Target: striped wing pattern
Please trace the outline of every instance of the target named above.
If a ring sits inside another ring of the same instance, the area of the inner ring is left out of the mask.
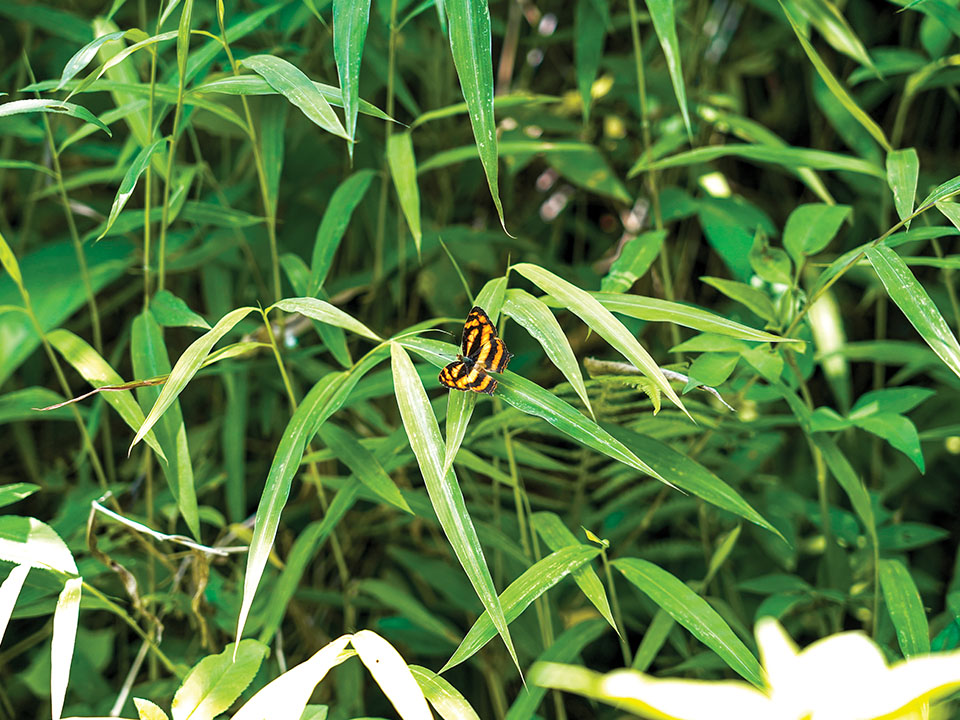
[[[498,382],[489,375],[488,371],[501,372],[505,370],[512,356],[507,349],[504,342],[497,335],[496,329],[483,309],[475,305],[468,315],[464,325],[460,354],[458,360],[445,366],[439,374],[439,382],[449,388],[464,391],[472,391],[493,395]]]

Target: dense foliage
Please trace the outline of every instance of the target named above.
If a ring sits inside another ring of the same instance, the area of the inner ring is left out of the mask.
[[[960,648],[960,432],[959,255],[949,254],[960,227],[960,106],[956,89],[960,11],[943,0],[880,4],[862,0],[569,1],[485,0],[270,0],[42,3],[0,0],[0,569],[0,718],[95,716],[205,718],[236,711],[259,690],[320,650],[318,675],[237,716],[304,717],[341,719],[429,713],[406,668],[443,718],[620,717],[603,692],[558,681],[539,660],[605,672],[626,666],[657,676],[765,682],[752,629],[761,616],[775,616],[801,645],[846,629],[866,632],[890,661]],[[483,307],[513,356],[491,395],[446,389],[436,373],[456,359],[463,321],[474,304]]]

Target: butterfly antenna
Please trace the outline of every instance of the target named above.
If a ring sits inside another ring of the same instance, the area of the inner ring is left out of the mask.
[[[473,295],[470,289],[466,279],[453,255],[440,237],[438,239],[441,246],[446,253],[459,277],[472,307],[475,304]]]

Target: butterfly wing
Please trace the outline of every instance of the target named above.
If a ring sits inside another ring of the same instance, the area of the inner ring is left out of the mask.
[[[464,325],[462,340],[462,355],[473,360],[477,359],[483,347],[491,342],[497,335],[496,329],[484,310],[478,306],[474,306],[468,315]]]
[[[438,378],[441,384],[449,388],[458,390],[479,392],[492,395],[497,385],[497,381],[487,374],[483,368],[475,364],[471,366],[464,362],[458,361],[445,366],[440,372]]]
[[[507,349],[503,340],[497,337],[493,337],[489,342],[481,347],[475,362],[486,370],[491,370],[497,372],[501,372],[505,370],[512,356]]]

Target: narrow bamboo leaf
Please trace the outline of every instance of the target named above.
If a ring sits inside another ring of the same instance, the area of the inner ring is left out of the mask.
[[[326,99],[303,72],[284,59],[270,55],[256,55],[244,59],[241,64],[262,76],[272,88],[286,97],[288,101],[300,109],[307,118],[326,131],[343,138],[350,139],[346,131]]]
[[[816,170],[841,170],[885,179],[885,170],[870,162],[842,154],[796,147],[772,147],[764,145],[740,144],[729,145],[698,148],[661,159],[652,159],[645,155],[630,169],[627,176],[632,177],[646,170],[671,168],[700,164],[727,157],[735,157],[751,161],[781,165],[794,170],[805,168]]]
[[[477,395],[472,392],[456,392],[450,391],[448,398],[446,417],[446,433],[444,459],[441,477],[445,477],[457,454],[464,438],[477,401]],[[506,276],[489,280],[477,295],[473,303],[484,309],[493,324],[497,324],[503,304],[507,281]]]
[[[620,558],[610,564],[623,573],[626,578],[702,642],[716,652],[721,659],[736,672],[757,687],[763,687],[763,672],[756,658],[737,636],[723,619],[706,601],[673,575],[648,561],[636,558]]]
[[[221,653],[204,657],[194,666],[183,680],[172,701],[171,712],[173,720],[210,720],[229,709],[254,678],[268,652],[268,647],[254,639],[247,639],[239,642],[228,644]]]
[[[960,230],[960,204],[953,202],[948,202],[942,201],[936,203],[937,209],[956,227]]]
[[[561,548],[536,563],[510,584],[499,598],[508,622],[512,622],[535,600],[574,570],[582,566],[599,555],[599,548],[578,545]],[[489,615],[485,612],[473,625],[455,652],[439,672],[441,673],[465,661],[478,651],[497,634]]]
[[[805,256],[814,255],[827,247],[851,212],[851,207],[844,205],[805,204],[797,207],[790,215],[784,229],[783,244],[799,269]]]
[[[279,93],[268,82],[259,76],[248,75],[222,78],[204,83],[192,89],[190,93],[215,93],[233,95],[267,95]],[[331,106],[343,107],[343,101],[342,94],[339,88],[319,82],[312,82],[315,89],[320,92]],[[381,110],[367,101],[359,99],[359,112],[383,120],[397,122]]]
[[[226,315],[209,331],[192,343],[179,358],[153,407],[131,443],[131,448],[139,442],[173,402],[200,368],[215,344],[239,322],[256,308],[244,307],[232,311]]]
[[[704,276],[700,279],[708,285],[714,287],[735,302],[739,303],[756,315],[770,323],[775,323],[777,319],[777,312],[773,305],[773,301],[766,295],[750,285],[732,280]],[[756,340],[756,337],[747,337],[743,335],[734,335],[728,331],[724,332],[718,327],[708,331],[741,338],[743,340]],[[771,337],[777,337],[780,342],[790,342],[789,339],[771,335]],[[697,330],[706,330],[698,326]],[[761,330],[753,330],[755,334]],[[731,319],[726,323],[733,323]],[[676,321],[679,325],[684,325],[680,322]]]
[[[4,486],[0,487],[0,507],[4,507],[17,502],[28,497],[38,491],[40,487],[31,483],[18,482],[16,483],[10,483]]]
[[[414,240],[419,257],[422,235],[420,213],[420,199],[417,181],[416,161],[410,132],[390,134],[387,141],[387,158],[394,184],[403,213]]]
[[[370,0],[333,0],[333,20],[334,52],[343,98],[345,113],[345,128],[351,141],[347,146],[352,161],[357,118],[359,107],[359,74],[361,61],[369,20]]]
[[[98,241],[104,237],[111,228],[132,194],[139,178],[150,163],[152,156],[168,142],[168,138],[163,138],[146,147],[142,148],[125,173],[112,205],[105,227],[97,238]]]
[[[395,390],[402,420],[422,473],[430,499],[442,528],[476,593],[487,612],[484,616],[493,618],[493,624],[503,639],[519,672],[520,668],[507,623],[475,529],[453,470],[449,470],[445,476],[441,476],[444,452],[444,446],[436,419],[421,381],[406,351],[398,343],[391,343],[391,357]]]
[[[159,323],[165,327],[193,327],[210,330],[210,326],[204,318],[190,309],[186,302],[169,291],[164,289],[157,292],[151,303],[151,311]]]
[[[340,488],[332,500],[322,521],[312,522],[298,534],[293,546],[287,556],[285,564],[279,578],[273,585],[271,597],[264,615],[259,640],[264,643],[270,643],[281,624],[287,608],[297,589],[310,561],[358,497],[360,490],[360,485],[354,482]]]
[[[51,647],[51,679],[50,683],[52,712],[52,720],[60,720],[62,713],[74,653],[79,616],[83,581],[81,577],[74,577],[67,580],[60,594],[54,611]]]
[[[570,383],[590,413],[595,419],[579,365],[567,338],[555,316],[543,302],[521,289],[512,289],[507,292],[504,312],[524,328],[533,337],[538,341],[551,361]]]
[[[563,523],[559,516],[551,512],[542,511],[531,515],[531,523],[543,540],[553,552],[565,547],[579,547],[584,546]],[[577,585],[610,626],[619,634],[607,598],[606,593],[598,575],[591,565],[586,564],[573,571],[572,576]]]
[[[265,107],[261,108],[259,120],[260,140],[262,147],[267,203],[270,211],[275,217],[279,200],[279,190],[285,155],[285,130],[289,107],[289,103],[264,103]]]
[[[387,641],[370,630],[363,630],[351,636],[351,644],[366,667],[399,714],[405,720],[432,720],[432,715],[423,692],[400,653]]]
[[[67,546],[56,532],[49,526],[34,518],[6,514],[0,516],[0,559],[18,565],[23,565],[48,571],[52,569],[65,574],[74,575],[78,573],[76,562]]]
[[[375,456],[347,431],[332,423],[325,423],[318,432],[324,443],[357,477],[365,485],[384,500],[398,508],[412,514],[412,510],[404,499],[399,489],[384,469]]]
[[[791,6],[807,17],[814,25],[831,46],[860,63],[873,76],[880,79],[881,75],[863,44],[838,8],[828,0],[822,0],[815,2],[808,0],[795,0]]]
[[[891,298],[931,348],[950,368],[956,374],[960,377],[960,345],[944,319],[928,294],[896,252],[887,246],[881,244],[866,249],[866,255]]]
[[[584,648],[598,638],[607,630],[607,626],[599,619],[584,620],[566,630],[537,658],[537,662],[569,663],[577,659]],[[534,720],[536,711],[546,694],[546,687],[531,684],[522,689],[506,715],[505,720]]]
[[[351,175],[339,185],[331,197],[316,234],[312,255],[309,286],[305,294],[313,297],[319,288],[323,286],[337,250],[345,233],[353,213],[363,198],[375,174],[374,170],[360,170]]]
[[[26,302],[28,295],[23,283],[20,267],[15,254],[1,232],[0,235],[0,264],[9,275],[17,287],[22,299]]]
[[[182,94],[186,78],[186,68],[189,51],[191,28],[193,5],[193,0],[184,0],[181,16],[178,26],[177,41],[178,93]]]
[[[132,37],[134,33],[143,31],[118,31],[102,35],[81,48],[65,65],[59,82],[55,89],[59,91],[94,59],[100,47],[105,43],[127,37]]]
[[[499,382],[497,396],[522,412],[543,419],[578,442],[670,485],[669,479],[665,479],[595,422],[552,393],[511,371],[496,375]],[[454,360],[456,353],[454,346],[421,338],[406,338],[401,343],[419,354],[438,368]]]
[[[368,354],[348,371],[331,373],[323,377],[304,398],[286,426],[270,467],[258,507],[245,570],[243,596],[238,617],[237,638],[242,637],[244,625],[273,545],[283,508],[289,495],[293,478],[298,469],[305,448],[323,423],[342,406],[350,392],[364,375],[385,357],[385,350],[381,349]]]
[[[0,643],[1,643],[14,608],[30,569],[30,565],[20,564],[13,567],[0,586]]]
[[[793,29],[807,56],[820,76],[831,92],[852,117],[856,119],[863,127],[883,148],[888,153],[894,151],[882,129],[866,112],[861,109],[854,99],[822,60],[814,47],[809,41],[786,5],[780,0],[780,6],[789,23]]]
[[[56,178],[56,173],[51,169],[39,164],[33,162],[22,160],[0,159],[0,168],[7,169],[21,170],[22,169],[40,172],[52,178]]]
[[[606,3],[597,3],[592,0],[577,0],[574,22],[574,54],[577,84],[581,99],[584,124],[588,123],[592,101],[591,91],[602,58],[607,22],[610,18],[604,18],[600,8],[606,9]]]
[[[547,161],[560,175],[574,184],[596,194],[610,198],[626,205],[633,204],[633,197],[610,166],[603,154],[593,146],[590,150],[579,152],[550,152],[545,155]]]
[[[89,75],[69,92],[68,98],[75,94],[83,92],[106,73],[117,67],[133,54],[140,50],[178,37],[178,31],[171,31],[142,39],[132,45],[125,47],[121,41],[113,41],[105,43],[100,47],[98,52],[102,56],[108,55],[108,59],[103,62],[97,70]],[[143,133],[137,133],[136,137],[143,147],[147,145],[147,135]],[[135,72],[130,68],[126,68],[129,72],[123,74],[133,82],[137,82]],[[119,50],[113,54],[109,55],[115,42]],[[111,22],[102,28],[117,27]]]
[[[379,337],[362,323],[337,307],[317,298],[303,297],[286,299],[279,301],[268,308],[268,312],[274,308],[289,312],[296,312],[319,321],[345,329],[375,341],[380,341]]]
[[[195,538],[200,538],[199,518],[193,470],[190,456],[186,431],[179,403],[175,399],[156,424],[154,432],[167,460],[161,467],[172,495],[176,500],[180,512]],[[144,310],[134,320],[131,333],[131,358],[134,375],[143,378],[156,377],[169,374],[171,367],[163,337],[162,330],[149,310]],[[137,398],[142,411],[149,407],[155,407],[161,392],[157,386],[136,388]]]
[[[299,720],[316,686],[331,669],[354,654],[344,651],[351,639],[351,635],[344,635],[331,642],[306,661],[285,672],[261,689],[232,716],[232,720],[262,720],[267,717],[273,720]]]
[[[910,228],[910,221],[906,219],[912,214],[915,201],[919,170],[919,161],[917,153],[913,147],[888,153],[886,161],[887,182],[893,194],[895,206],[900,220],[906,220],[906,229]]]
[[[869,536],[876,542],[876,522],[870,497],[862,481],[834,441],[824,433],[812,433],[810,437],[815,446],[819,449],[828,468],[850,501],[854,511],[861,521]]]
[[[417,665],[410,665],[409,668],[425,696],[443,720],[480,720],[478,715],[463,695],[446,680],[431,670]]]
[[[880,582],[886,607],[897,633],[898,642],[904,657],[908,658],[918,655],[926,655],[930,653],[929,625],[923,607],[923,603],[916,585],[908,570],[900,560],[892,559],[881,559],[879,567]]]
[[[642,372],[678,407],[689,416],[682,402],[654,360],[633,335],[613,314],[588,292],[581,289],[539,266],[527,263],[522,263],[512,266],[515,270],[535,284],[546,293],[557,299],[571,312],[579,317],[589,326],[629,360]]]
[[[97,127],[105,132],[109,136],[113,136],[109,127],[84,107],[67,102],[47,99],[26,99],[0,104],[0,117],[6,117],[19,114],[41,112],[63,114],[80,119]]]
[[[94,387],[122,385],[124,381],[120,375],[84,340],[68,330],[56,329],[47,334],[48,341],[81,376]],[[128,390],[106,392],[101,394],[105,402],[114,408],[127,425],[135,431],[142,425],[144,418],[143,412],[132,395]],[[165,463],[167,459],[152,430],[144,438],[147,443]]]
[[[654,230],[642,234],[629,241],[621,248],[619,256],[612,263],[608,272],[601,281],[601,291],[608,292],[622,293],[628,291],[638,279],[644,276],[660,253],[664,241],[668,234],[666,230]]]
[[[647,0],[646,5],[666,59],[668,69],[687,132],[688,137],[693,143],[693,133],[687,108],[685,87],[681,62],[681,56],[679,44],[676,32],[676,25],[674,9],[674,0]]]
[[[489,10],[486,0],[444,0],[448,19],[451,49],[463,96],[467,105],[478,152],[501,224],[506,232],[503,210],[499,194],[498,175],[498,154],[496,128],[494,113],[494,83],[492,63],[492,42]]]
[[[918,213],[925,211],[937,203],[950,198],[960,193],[960,175],[943,183],[933,190],[918,207]]]

